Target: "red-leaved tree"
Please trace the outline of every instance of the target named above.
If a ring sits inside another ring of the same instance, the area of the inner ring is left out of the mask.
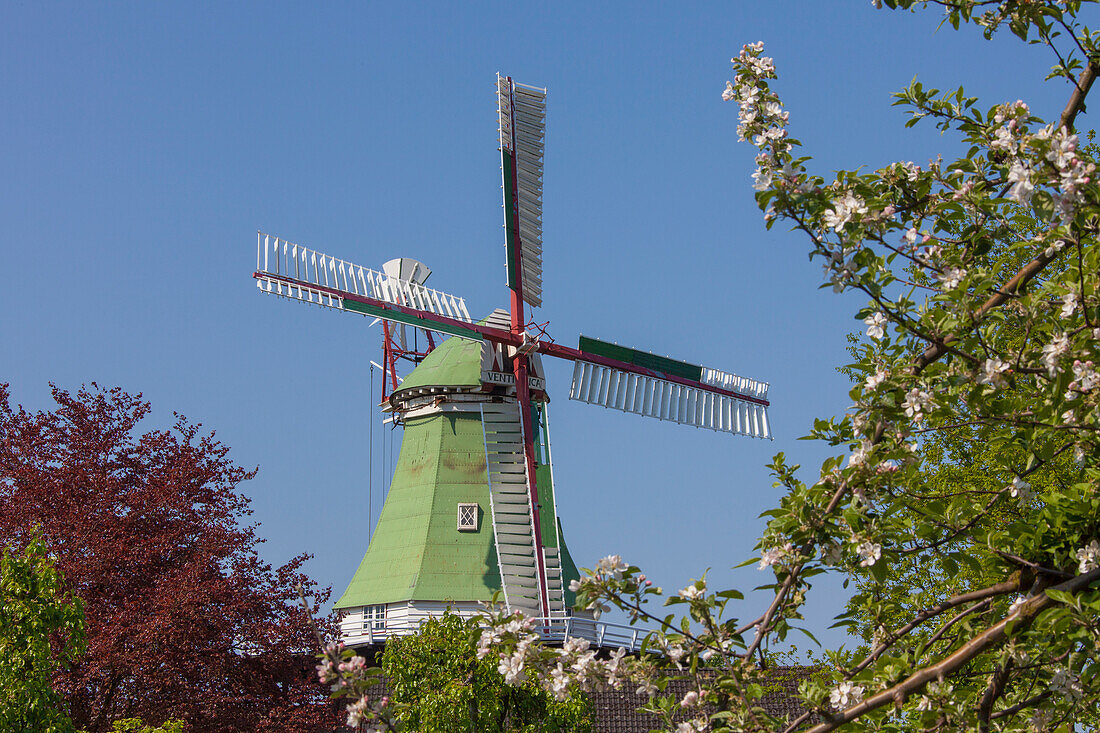
[[[237,486],[256,474],[232,463],[225,446],[179,415],[172,430],[139,431],[139,423],[150,413],[149,403],[120,389],[103,390],[94,385],[72,394],[54,386],[55,409],[33,413],[11,405],[7,385],[0,385],[0,544],[24,545],[36,530],[86,609],[87,652],[56,680],[77,727],[92,732],[107,730],[113,720],[135,716],[155,724],[174,717],[186,721],[190,731],[266,730],[277,731],[331,731],[337,722],[312,671],[314,639],[306,616],[296,603],[298,582],[322,602],[329,595],[301,572],[304,553],[277,569],[259,559],[255,526],[241,523],[251,513]]]

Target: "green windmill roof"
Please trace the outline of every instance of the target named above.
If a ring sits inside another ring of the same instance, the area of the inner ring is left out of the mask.
[[[481,416],[475,412],[447,412],[412,418],[406,422],[398,463],[373,537],[356,573],[335,605],[336,609],[409,600],[488,601],[501,587],[492,523]],[[477,532],[457,531],[457,503],[474,501],[481,506]],[[567,607],[576,603],[568,584],[580,576],[562,537],[559,549]],[[547,540],[554,536],[554,525],[544,520],[543,531]],[[540,485],[550,488],[549,473],[540,467]]]
[[[487,601],[501,588],[492,523],[481,414],[474,412],[447,412],[406,419],[401,449],[388,494],[368,549],[346,590],[335,605],[336,609],[409,600]],[[480,389],[483,342],[451,337],[434,349],[402,383],[391,399],[414,389],[435,387]],[[457,531],[457,503],[474,502],[480,506],[479,527],[475,532]],[[560,559],[565,587],[580,575],[562,540],[560,548]],[[543,519],[543,534],[548,539],[561,532],[559,521],[555,530],[551,516]],[[539,486],[552,489],[548,467],[539,467]],[[566,589],[566,605],[573,606],[575,595]]]
[[[439,413],[407,420],[397,466],[370,546],[343,596],[335,604],[336,608],[411,600],[443,600],[466,601],[489,600],[500,584],[490,511],[482,426],[479,413]],[[477,502],[481,509],[477,532],[457,531],[457,503]]]
[[[456,337],[452,337],[443,342],[426,357],[401,384],[397,392],[415,388],[432,387],[481,387],[482,342]]]

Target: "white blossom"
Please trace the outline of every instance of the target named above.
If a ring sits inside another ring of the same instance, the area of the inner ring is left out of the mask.
[[[1010,496],[1016,499],[1021,506],[1027,503],[1034,495],[1031,489],[1031,485],[1021,477],[1017,476],[1013,478],[1012,482],[1005,487],[1009,492]]]
[[[758,566],[758,570],[763,570],[772,565],[779,563],[793,551],[793,547],[790,543],[786,543],[784,547],[773,547],[766,550],[761,554],[760,562]]]
[[[697,600],[704,597],[705,593],[705,581],[701,580],[682,589],[678,593],[679,597],[688,600]]]
[[[932,396],[927,392],[914,386],[907,394],[902,404],[904,409],[906,416],[918,422],[922,421],[933,404]]]
[[[872,338],[876,339],[880,339],[884,336],[885,330],[884,328],[887,322],[886,316],[881,312],[875,312],[863,320],[867,327],[867,335]]]
[[[622,560],[621,556],[617,555],[610,555],[598,561],[596,567],[596,572],[602,577],[621,581],[624,570],[625,572],[630,566]]]
[[[624,680],[620,677],[622,661],[626,654],[625,648],[620,647],[612,653],[606,663],[607,683],[614,688],[618,689]]]
[[[588,684],[588,675],[595,670],[596,664],[596,651],[589,651],[579,655],[570,666],[573,679],[580,685],[585,688]]]
[[[824,224],[838,232],[842,232],[846,224],[852,220],[853,216],[867,213],[868,209],[863,199],[849,190],[845,192],[845,195],[833,202],[833,208],[825,212],[823,218]]]
[[[949,291],[953,290],[958,287],[961,281],[967,274],[965,269],[957,268],[949,268],[938,276],[939,281],[944,290]]]
[[[699,701],[699,693],[694,690],[689,690],[684,696],[680,703],[681,707],[687,708],[697,705]]]
[[[1051,138],[1051,145],[1045,157],[1050,161],[1060,170],[1070,166],[1076,156],[1078,138],[1076,134],[1069,134],[1065,127],[1060,127]]]
[[[1072,366],[1075,379],[1069,385],[1070,389],[1085,392],[1092,391],[1100,382],[1100,374],[1095,369],[1092,361],[1081,362],[1080,360],[1075,360]]]
[[[1058,360],[1063,354],[1067,353],[1070,347],[1067,334],[1063,333],[1055,336],[1050,343],[1043,346],[1042,351],[1042,360],[1048,371],[1049,376],[1053,378],[1058,372]]]
[[[830,692],[830,702],[834,708],[839,711],[847,708],[862,701],[864,692],[864,688],[849,681],[843,681]]]
[[[1018,145],[1013,129],[1006,127],[1000,127],[995,131],[993,139],[989,143],[990,150],[998,150],[1007,152],[1015,155]]]
[[[1053,692],[1061,694],[1072,702],[1076,702],[1082,698],[1084,694],[1084,690],[1079,678],[1069,670],[1063,667],[1059,667],[1055,671],[1050,684],[1050,688]]]
[[[682,660],[686,654],[685,650],[678,644],[667,648],[665,652],[668,657],[678,669],[682,669]]]
[[[586,652],[589,648],[590,644],[586,639],[574,636],[570,636],[564,643],[561,651],[563,655],[576,655]]]
[[[370,711],[369,698],[364,695],[352,703],[347,706],[347,726],[353,728],[358,728],[367,717]]]
[[[752,175],[754,183],[753,186],[754,190],[763,191],[772,185],[773,177],[773,173],[771,170],[764,168],[758,168]]]
[[[1079,561],[1078,572],[1082,574],[1090,572],[1100,567],[1100,543],[1094,538],[1088,545],[1076,551],[1076,557]]]
[[[860,566],[865,567],[873,566],[881,557],[881,544],[865,541],[857,545],[856,552],[861,559]]]
[[[526,677],[524,669],[524,655],[518,653],[513,655],[502,655],[500,663],[498,665],[498,672],[503,675],[507,684],[511,685],[515,685],[523,682]]]
[[[562,700],[566,699],[570,682],[570,677],[561,662],[557,662],[555,668],[550,671],[550,693],[558,700]]]
[[[647,696],[652,697],[658,690],[658,689],[652,680],[647,677],[640,681],[639,686],[636,690],[636,694],[640,696]]]
[[[871,451],[872,447],[869,441],[863,440],[857,448],[849,457],[849,466],[852,467],[859,466],[864,464],[868,455]]]
[[[1048,733],[1055,716],[1053,710],[1043,708],[1035,711],[1029,719],[1029,724],[1033,730],[1039,733]]]
[[[1007,381],[1003,375],[1010,368],[1010,364],[998,358],[987,358],[984,362],[982,366],[978,381],[979,384],[987,384],[997,388],[1005,387]]]
[[[1031,179],[1031,173],[1030,169],[1026,163],[1019,160],[1015,160],[1010,169],[1008,176],[1008,180],[1013,183],[1008,193],[1008,198],[1026,206],[1030,201],[1034,190],[1034,185]]]
[[[1062,303],[1061,318],[1069,318],[1076,309],[1078,305],[1078,298],[1076,292],[1071,291],[1062,297]]]
[[[887,376],[887,372],[883,370],[879,370],[867,377],[864,383],[865,389],[869,390],[873,390],[883,383]]]

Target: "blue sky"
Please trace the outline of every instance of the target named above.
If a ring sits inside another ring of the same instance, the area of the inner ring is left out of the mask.
[[[371,477],[369,360],[380,361],[381,334],[363,319],[257,295],[251,279],[257,228],[373,268],[398,255],[418,258],[435,271],[428,285],[463,296],[475,314],[506,305],[493,85],[496,71],[549,89],[544,218],[544,306],[532,315],[568,346],[581,333],[770,381],[775,441],[757,441],[663,423],[568,401],[569,364],[548,365],[556,483],[567,541],[579,565],[616,552],[675,589],[708,568],[715,584],[748,588],[767,580],[754,569],[729,570],[748,556],[764,524],[757,515],[779,501],[765,465],[777,450],[812,468],[827,455],[822,446],[797,441],[816,417],[842,413],[848,404],[846,380],[837,372],[860,299],[819,290],[820,266],[807,261],[807,242],[780,226],[766,232],[750,189],[753,149],[735,140],[736,108],[719,98],[740,45],[762,39],[779,67],[778,90],[791,114],[791,129],[821,172],[960,153],[956,142],[924,124],[910,131],[889,96],[916,76],[929,87],[965,86],[989,104],[1024,98],[1040,116],[1057,115],[1066,89],[1042,82],[1051,60],[1008,37],[984,43],[976,31],[939,28],[938,15],[878,12],[865,2],[745,2],[731,3],[324,3],[7,3],[0,8],[0,248],[5,283],[0,292],[0,377],[28,408],[48,407],[48,381],[70,388],[92,380],[142,393],[154,404],[154,423],[168,424],[174,409],[215,429],[240,464],[261,469],[247,486],[269,561],[311,551],[310,573],[339,596],[367,547],[369,502],[376,519],[384,485],[383,431],[376,422]],[[808,613],[820,629],[844,602],[840,588],[828,583]],[[764,599],[753,598],[739,615],[757,612]]]

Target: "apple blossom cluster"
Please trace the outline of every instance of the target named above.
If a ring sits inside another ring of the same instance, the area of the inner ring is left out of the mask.
[[[992,357],[984,360],[979,376],[978,383],[987,385],[997,388],[1004,388],[1007,384],[1007,380],[1004,374],[1010,370],[1010,364],[999,357]]]
[[[865,318],[864,322],[867,326],[867,335],[874,339],[881,339],[885,334],[885,327],[888,322],[887,317],[881,312],[875,312]]]
[[[1094,538],[1088,545],[1076,551],[1076,558],[1079,562],[1078,567],[1078,572],[1084,574],[1100,568],[1100,543]]]
[[[738,139],[751,141],[760,151],[756,157],[757,168],[752,175],[754,190],[763,191],[774,185],[780,185],[799,190],[806,184],[801,168],[794,165],[789,154],[791,146],[786,129],[789,117],[777,95],[769,89],[768,80],[776,78],[775,67],[772,59],[762,55],[763,44],[759,42],[743,45],[738,57],[731,60],[737,70],[734,80],[727,83],[722,96],[723,100],[736,102],[739,106]],[[764,215],[769,219],[775,215],[770,211]]]
[[[1067,333],[1059,333],[1053,337],[1051,341],[1043,346],[1041,350],[1041,359],[1048,372],[1048,376],[1052,378],[1056,376],[1060,370],[1060,361],[1061,357],[1069,352],[1070,348],[1070,342]]]
[[[789,542],[782,546],[774,546],[764,550],[761,554],[758,569],[763,570],[771,566],[781,564],[793,555],[793,546]]]
[[[325,645],[316,668],[319,681],[330,686],[333,696],[344,696],[351,700],[346,709],[346,723],[349,727],[369,732],[395,730],[395,718],[387,695],[373,700],[366,691],[377,683],[378,670],[369,667],[364,657],[355,654],[340,641]]]
[[[863,687],[848,681],[842,681],[837,687],[833,689],[829,696],[830,702],[833,708],[839,711],[846,709],[862,701],[865,691]]]
[[[853,537],[852,541],[858,543],[856,547],[856,553],[860,559],[860,567],[869,567],[875,564],[881,557],[881,545],[868,540],[860,541],[859,538]]]
[[[907,392],[903,401],[902,406],[907,417],[918,423],[923,422],[928,413],[934,405],[933,399],[929,393],[919,387],[914,387]]]
[[[1028,503],[1034,495],[1031,488],[1031,484],[1019,476],[1015,476],[1012,481],[1004,488],[1008,490],[1010,496],[1015,499],[1022,506]]]
[[[534,620],[523,616],[521,612],[506,615],[499,611],[488,615],[477,646],[478,659],[494,653],[500,658],[498,669],[508,685],[518,685],[532,678],[557,699],[564,700],[572,687],[587,691],[609,688],[619,689],[637,676],[638,665],[626,657],[625,648],[616,649],[607,659],[599,659],[587,640],[579,637],[568,637],[557,651],[540,645],[538,633],[533,633]]]
[[[1091,360],[1083,362],[1079,360],[1075,360],[1072,365],[1072,370],[1074,378],[1068,386],[1069,389],[1078,392],[1088,392],[1094,389],[1100,382],[1100,377]]]
[[[1052,692],[1059,694],[1067,698],[1072,702],[1078,702],[1084,695],[1084,689],[1079,678],[1075,674],[1065,667],[1058,667],[1055,670],[1050,683],[1050,688]]]

